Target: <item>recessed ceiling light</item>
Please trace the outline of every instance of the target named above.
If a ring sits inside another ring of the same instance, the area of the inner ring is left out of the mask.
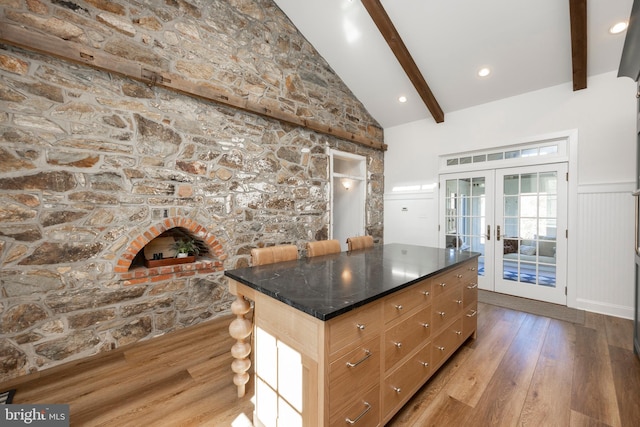
[[[405,103],[407,100],[406,96],[400,96],[398,99],[399,102],[401,103]]]
[[[486,68],[481,68],[478,72],[478,76],[483,77],[484,77],[488,76],[491,72],[491,70],[490,69],[485,67]]]
[[[618,34],[626,30],[628,26],[628,22],[624,21],[623,22],[619,22],[614,25],[609,29],[609,33],[614,34]]]

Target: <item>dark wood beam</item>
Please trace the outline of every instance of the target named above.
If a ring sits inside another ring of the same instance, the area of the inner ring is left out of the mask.
[[[438,123],[444,122],[444,114],[440,106],[410,54],[395,27],[381,4],[379,0],[362,0],[362,3],[366,9],[412,83],[435,120]]]
[[[267,105],[235,95],[229,91],[210,82],[200,82],[185,78],[178,74],[144,65],[138,62],[119,57],[100,50],[33,31],[19,26],[3,23],[0,27],[0,43],[4,43],[76,63],[84,64],[93,68],[122,75],[145,83],[151,86],[156,86],[205,100],[228,106],[293,125],[302,127],[376,149],[385,151],[387,146],[383,141],[370,137],[364,133],[354,133],[342,128],[303,118],[280,109],[278,104]]]
[[[587,88],[587,0],[569,0],[570,12],[571,39],[572,57],[573,83],[573,90],[575,91]]]

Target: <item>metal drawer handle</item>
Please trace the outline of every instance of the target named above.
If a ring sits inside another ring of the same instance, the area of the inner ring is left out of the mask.
[[[402,391],[401,388],[397,387],[393,387],[393,390],[397,393],[399,394]]]
[[[478,285],[476,282],[475,284],[471,284],[467,286],[467,289],[474,289],[478,287]]]
[[[372,354],[370,350],[366,349],[365,350],[365,355],[363,358],[358,361],[354,363],[350,362],[346,362],[346,365],[351,368],[354,367],[355,367],[367,360]]]
[[[368,402],[364,401],[363,403],[365,406],[366,407],[364,411],[353,420],[347,417],[345,420],[348,424],[354,424],[358,422],[362,417],[364,417],[371,408],[371,406]]]
[[[430,325],[427,323],[422,323],[422,324],[421,326],[425,328],[429,328]]]
[[[474,267],[470,267],[469,269],[470,271],[474,271],[477,269]]]
[[[395,308],[398,310],[402,310],[403,308],[403,306],[401,305],[395,305]]]
[[[464,277],[463,276],[462,274],[459,274],[455,277],[460,278]]]
[[[428,367],[429,365],[429,363],[427,362],[418,362],[424,367]]]
[[[466,315],[468,317],[472,317],[476,316],[477,312],[478,314],[477,310],[472,310],[472,312],[471,313]]]
[[[445,349],[445,347],[441,346],[436,346],[437,349],[441,351],[444,351]]]
[[[456,300],[454,301],[458,304],[462,304],[464,302],[461,300]]]
[[[428,291],[422,291],[422,294],[425,296],[429,296],[430,294],[430,292]]]
[[[447,283],[443,282],[438,285],[444,288],[446,285],[446,284]]]
[[[400,342],[394,342],[394,346],[398,348],[399,350],[402,346],[402,343]]]
[[[438,314],[442,317],[444,317],[446,313],[443,311],[438,312],[436,313]]]
[[[365,325],[363,324],[358,324],[356,325],[359,330],[363,330],[365,329]]]
[[[456,335],[462,335],[462,331],[454,331]]]

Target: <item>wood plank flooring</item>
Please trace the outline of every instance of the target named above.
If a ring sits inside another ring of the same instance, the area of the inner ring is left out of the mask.
[[[633,325],[631,321],[590,313],[585,314],[584,325],[517,311],[479,302],[478,338],[467,342],[387,425],[392,427],[439,426],[640,426],[640,362],[632,350]],[[234,341],[227,335],[231,317],[225,317],[65,367],[53,368],[29,379],[0,384],[0,389],[18,388],[13,403],[69,403],[72,426],[249,426],[253,408],[251,393],[239,400],[232,380],[230,348]],[[246,390],[253,390],[251,380]]]

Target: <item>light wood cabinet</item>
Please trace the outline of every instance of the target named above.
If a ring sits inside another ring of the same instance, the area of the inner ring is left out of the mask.
[[[379,377],[382,354],[380,344],[380,339],[382,320],[381,309],[383,305],[379,302],[375,302],[327,322],[329,349],[329,385],[328,383],[330,426],[344,426],[348,419],[353,421],[357,420],[358,425],[378,425],[380,418]]]
[[[361,399],[351,402],[350,406],[343,412],[332,414],[330,420],[330,426],[335,427],[348,425],[372,427],[380,426],[380,387],[376,386],[363,394]]]
[[[327,321],[322,321],[262,294],[236,281],[230,282],[233,294],[255,300],[255,318],[254,331],[258,328],[273,337],[277,350],[279,341],[300,354],[301,389],[303,394],[300,417],[300,426],[383,426],[461,345],[470,336],[475,334],[477,323],[477,258],[471,258],[454,268],[420,281]],[[258,347],[256,369],[256,381],[262,381],[261,376],[273,376],[272,372],[261,373],[260,355]],[[284,394],[272,383],[270,393],[279,397]],[[257,408],[265,400],[256,393]],[[257,419],[255,425],[271,424]]]
[[[428,342],[396,369],[388,370],[384,378],[382,399],[384,404],[385,423],[394,415],[421,386],[430,376],[432,372],[431,367],[431,349]]]
[[[431,332],[431,307],[427,306],[420,309],[403,321],[396,324],[390,327],[385,331],[383,344],[385,359],[385,370],[387,371],[393,368],[396,364],[404,359],[422,345],[430,338]]]
[[[329,354],[333,355],[341,350],[344,351],[371,337],[377,336],[379,337],[382,325],[382,320],[380,312],[380,303],[375,302],[357,309],[331,320],[326,322],[328,331],[327,337]]]
[[[401,319],[418,307],[430,304],[431,300],[431,280],[427,279],[413,285],[407,289],[402,290],[386,297],[383,302],[384,310],[385,324],[398,319]]]
[[[422,281],[384,299],[383,304],[385,312],[385,330],[383,336],[384,369],[382,386],[383,424],[389,421],[394,415],[469,336],[475,334],[477,323],[477,260],[473,259],[464,263],[456,268]]]
[[[337,358],[330,363],[329,376],[330,389],[329,410],[331,414],[342,414],[346,417],[352,413],[351,409],[355,403],[363,398],[371,388],[380,386],[378,380],[381,360],[380,343],[380,337],[376,336],[361,345],[357,345],[350,351],[341,357]]]
[[[458,317],[453,322],[442,328],[441,332],[434,337],[432,344],[432,361],[434,369],[436,369],[442,365],[447,359],[462,343],[462,318]]]

